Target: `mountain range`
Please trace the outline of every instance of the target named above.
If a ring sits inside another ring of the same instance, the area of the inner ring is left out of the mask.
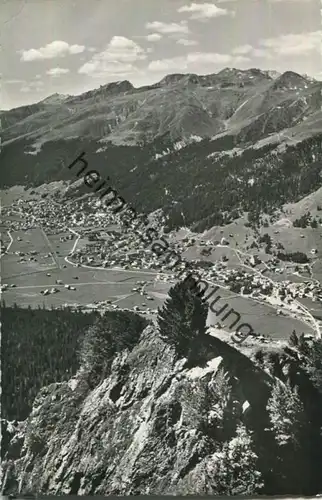
[[[239,141],[258,140],[286,129],[298,135],[300,131],[297,127],[301,124],[301,132],[305,133],[319,126],[321,118],[322,91],[322,83],[290,71],[280,74],[256,69],[242,70],[227,68],[216,74],[201,76],[190,74],[172,74],[165,77],[157,84],[136,88],[128,81],[123,81],[111,83],[77,96],[67,96],[55,94],[35,104],[1,112],[4,137],[3,144],[22,138],[32,139],[35,145],[62,138],[67,139],[85,136],[104,143],[110,141],[116,144],[136,144],[142,141],[151,141],[169,132],[172,140],[187,139],[195,135],[201,138],[209,138],[224,135],[232,134],[238,137]]]
[[[154,85],[136,88],[128,81],[113,82],[77,96],[53,95],[35,104],[1,112],[3,131],[2,170],[1,189],[18,184],[32,186],[59,180],[73,180],[65,167],[82,151],[86,151],[92,168],[97,168],[105,176],[110,175],[118,189],[128,201],[144,211],[152,211],[162,208],[169,216],[170,226],[182,226],[182,211],[189,226],[194,224],[196,229],[206,229],[222,221],[224,211],[230,217],[232,212],[259,209],[267,212],[283,203],[296,202],[321,187],[322,82],[290,71],[281,74],[257,69],[242,70],[227,68],[216,74],[201,76],[193,74],[170,74]]]

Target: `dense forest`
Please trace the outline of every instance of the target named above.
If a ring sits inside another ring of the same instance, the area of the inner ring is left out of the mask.
[[[22,420],[26,418],[30,412],[33,400],[41,387],[55,381],[68,380],[76,371],[78,367],[78,362],[75,356],[80,334],[93,324],[97,316],[96,313],[85,314],[81,312],[72,312],[69,308],[53,310],[9,307],[2,303],[1,311],[2,331],[1,347],[2,357],[2,391],[1,400],[2,414],[3,418]]]
[[[86,332],[93,327],[106,330],[111,328],[118,339],[113,342],[114,348],[119,349],[132,339],[138,339],[134,332],[141,332],[146,323],[141,317],[133,313],[113,311],[107,312],[101,317],[97,312],[85,313],[78,311],[73,311],[69,308],[49,310],[13,307],[8,307],[2,302],[1,312],[2,330],[1,348],[2,360],[2,384],[1,405],[3,418],[21,420],[25,419],[29,414],[34,400],[40,388],[53,382],[59,382],[70,379],[76,372],[79,367],[80,357],[76,355],[80,350]]]

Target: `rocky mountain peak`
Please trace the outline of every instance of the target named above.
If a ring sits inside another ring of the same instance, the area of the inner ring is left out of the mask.
[[[159,85],[165,86],[174,84],[180,82],[180,81],[188,76],[187,74],[168,74],[170,75],[166,75],[159,83]]]
[[[134,87],[131,83],[130,81],[126,80],[122,81],[118,81],[109,83],[105,86],[106,89],[110,91],[114,90],[120,92],[124,92],[129,91],[134,89]]]
[[[292,71],[286,71],[281,75],[277,78],[275,80],[273,87],[275,90],[280,89],[286,89],[290,90],[300,88],[302,88],[306,86],[310,83],[306,78]]]

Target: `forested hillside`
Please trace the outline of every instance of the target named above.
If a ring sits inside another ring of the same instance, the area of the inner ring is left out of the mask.
[[[30,412],[33,401],[40,388],[55,381],[68,380],[76,371],[78,367],[76,354],[79,337],[95,320],[97,313],[85,314],[78,312],[72,312],[69,308],[50,310],[1,306],[2,331],[1,349],[2,355],[2,393],[1,397],[2,417],[10,419],[24,420]]]
[[[98,145],[88,140],[47,143],[37,156],[25,155],[22,163],[17,143],[13,143],[4,148],[3,155],[6,164],[11,165],[1,177],[2,187],[21,183],[23,179],[28,186],[56,180],[76,181],[77,165],[72,172],[67,167],[82,151],[86,152],[85,158],[88,162],[90,169],[98,169],[103,179],[110,177],[111,183],[125,200],[139,212],[149,213],[161,208],[168,217],[168,228],[173,229],[187,224],[197,231],[202,231],[213,226],[228,223],[235,218],[243,211],[251,211],[255,216],[262,211],[270,214],[284,203],[295,202],[322,186],[322,134],[318,134],[293,146],[288,146],[285,152],[277,152],[273,145],[268,145],[260,149],[249,148],[237,153],[217,156],[212,154],[230,150],[235,139],[227,137],[214,141],[206,140],[188,145],[176,151],[168,136],[144,146],[114,146],[110,144],[105,151],[96,153]],[[73,196],[90,191],[85,187],[80,187]]]
[[[2,333],[1,345],[2,363],[2,393],[1,397],[2,417],[9,419],[23,420],[29,415],[34,400],[40,388],[54,382],[61,382],[68,379],[75,374],[79,366],[79,358],[77,354],[84,336],[88,329],[94,325],[98,328],[103,329],[112,328],[116,335],[120,334],[125,344],[127,338],[136,339],[134,332],[141,332],[146,322],[135,314],[118,312],[108,312],[101,318],[98,313],[86,313],[72,311],[69,307],[61,309],[49,310],[1,306]]]

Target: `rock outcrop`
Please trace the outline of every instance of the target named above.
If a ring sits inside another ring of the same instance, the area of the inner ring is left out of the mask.
[[[123,351],[114,359],[109,376],[93,387],[84,371],[80,370],[69,382],[56,383],[42,389],[36,398],[30,417],[16,428],[16,433],[8,444],[3,463],[3,490],[4,494],[33,493],[90,495],[95,494],[198,494],[216,492],[209,479],[209,474],[215,475],[221,464],[223,443],[238,442],[237,425],[245,425],[253,431],[254,442],[262,442],[266,419],[265,409],[270,390],[271,377],[254,366],[252,362],[238,351],[217,339],[209,337],[208,352],[203,366],[188,366],[186,359],[176,360],[173,352],[159,337],[154,327],[148,326],[144,331],[139,342],[131,352]]]

